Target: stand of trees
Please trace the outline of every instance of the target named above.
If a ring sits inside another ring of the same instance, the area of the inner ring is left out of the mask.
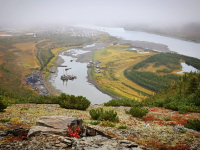
[[[154,55],[139,63],[132,67],[131,71],[125,70],[124,73],[125,76],[132,81],[145,88],[155,92],[158,92],[164,89],[165,89],[171,84],[179,80],[180,76],[173,74],[168,74],[175,70],[179,69],[181,67],[180,63],[181,61],[185,61],[185,63],[194,67],[198,69],[200,69],[200,60],[196,58],[186,56],[173,53],[160,53],[155,55]],[[158,73],[162,72],[163,73],[169,73],[166,75],[159,75],[155,73],[151,72],[139,71],[137,70],[141,68],[146,68],[149,64],[150,63],[154,63],[154,66],[152,67],[166,66],[168,69],[157,70],[156,72]]]

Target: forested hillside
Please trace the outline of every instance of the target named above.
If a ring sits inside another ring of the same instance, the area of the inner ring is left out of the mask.
[[[181,69],[181,67],[180,63],[183,62],[194,67],[198,69],[200,69],[200,61],[199,59],[186,56],[177,54],[167,53],[161,53],[154,55],[141,62],[140,62],[134,66],[133,66],[131,70],[128,70],[128,69],[124,71],[124,74],[127,78],[141,86],[155,92],[158,92],[165,89],[166,88],[171,84],[172,84],[178,80],[179,80],[180,76],[175,74],[177,71]]]
[[[190,74],[186,74],[183,76],[181,78],[177,83],[170,86],[166,89],[149,98],[148,98],[144,101],[149,105],[161,107],[163,107],[177,111],[182,112],[180,113],[191,112],[200,112],[200,73],[188,73]]]

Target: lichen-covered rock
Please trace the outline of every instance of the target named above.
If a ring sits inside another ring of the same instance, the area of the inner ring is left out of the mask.
[[[44,116],[40,118],[39,119],[36,123],[36,125],[31,127],[28,133],[28,137],[29,137],[39,132],[44,132],[56,134],[62,135],[66,135],[67,134],[68,126],[70,126],[72,128],[78,126],[82,129],[82,119],[78,118],[62,116]]]

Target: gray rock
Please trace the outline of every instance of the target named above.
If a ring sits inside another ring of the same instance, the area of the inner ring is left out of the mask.
[[[95,129],[87,127],[86,130],[86,136],[96,136],[97,134]]]
[[[200,132],[196,131],[195,130],[186,128],[183,126],[176,125],[175,127],[174,125],[174,132],[180,131],[181,130],[185,130],[189,132],[194,133],[200,134]]]
[[[37,121],[35,126],[32,126],[28,133],[28,137],[32,136],[39,132],[51,133],[55,134],[64,135],[64,137],[67,133],[68,127],[68,125],[72,128],[78,126],[82,129],[82,119],[78,118],[62,116],[44,116],[38,119],[40,120]]]

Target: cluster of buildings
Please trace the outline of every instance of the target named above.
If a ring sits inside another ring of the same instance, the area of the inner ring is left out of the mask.
[[[101,73],[100,68],[101,68],[100,65],[101,62],[99,61],[94,62],[90,61],[87,65],[88,69],[89,68],[95,67],[96,69],[93,71],[96,73]]]

